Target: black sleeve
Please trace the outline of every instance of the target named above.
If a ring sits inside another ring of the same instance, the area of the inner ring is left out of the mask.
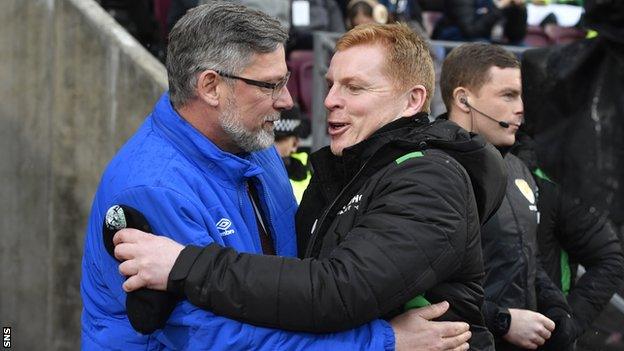
[[[552,281],[543,268],[540,260],[538,258],[538,263],[535,282],[536,286],[538,307],[538,311],[550,319],[555,323],[555,329],[550,337],[541,349],[551,351],[567,351],[572,347],[574,342],[581,334],[578,324],[571,315],[571,309],[568,304],[563,293]]]
[[[560,202],[556,235],[562,247],[568,254],[571,260],[584,266],[586,272],[575,284],[567,297],[574,316],[580,323],[583,329],[588,328],[592,322],[600,313],[624,279],[624,259],[621,246],[612,224],[594,208],[590,208],[562,193]]]
[[[470,0],[445,0],[445,15],[449,17],[449,19],[459,27],[463,35],[469,39],[482,38],[490,38],[492,29],[496,22],[502,19],[502,12],[498,9],[494,7],[486,14],[478,17],[475,12],[474,1]]]
[[[486,326],[495,337],[501,337],[505,335],[509,329],[507,325],[506,330],[502,330],[501,326],[497,325],[497,316],[500,312],[504,311],[508,311],[508,309],[498,305],[494,302],[489,300],[484,300],[482,311],[484,316]]]
[[[302,259],[237,253],[231,249],[211,245],[198,252],[195,248],[188,251],[188,258],[183,252],[170,276],[170,283],[178,293],[182,291],[192,304],[227,317],[258,325],[282,329],[315,332],[328,332],[350,329],[384,315],[448,278],[458,270],[463,259],[467,238],[467,206],[474,206],[467,178],[457,165],[442,157],[425,155],[394,166],[378,180],[367,207],[334,251],[325,259]]]
[[[563,311],[569,314],[571,310],[562,291],[553,282],[544,269],[541,262],[538,256],[535,283],[537,297],[538,311],[548,317],[549,311],[553,311],[556,309]]]

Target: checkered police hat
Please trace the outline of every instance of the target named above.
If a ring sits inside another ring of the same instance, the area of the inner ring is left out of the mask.
[[[280,120],[274,122],[274,132],[276,137],[297,136],[301,138],[306,138],[309,134],[309,123],[307,120],[303,120],[301,114],[300,110],[298,106],[294,106],[291,110],[286,111],[282,111],[281,115]]]

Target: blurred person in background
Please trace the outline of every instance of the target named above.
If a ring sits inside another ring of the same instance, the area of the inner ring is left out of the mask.
[[[405,23],[420,35],[428,39],[428,34],[424,28],[422,15],[423,7],[420,0],[379,0],[381,4],[382,4],[387,8],[390,15],[389,17],[391,22],[400,22]]]
[[[488,41],[516,45],[521,44],[527,29],[527,11],[523,0],[444,0],[443,17],[437,22],[431,39],[438,40],[467,41]]]
[[[376,23],[383,24],[388,23],[388,12],[387,8],[376,0],[350,0],[346,8],[347,13],[346,16],[346,22],[347,30],[361,24]]]
[[[275,146],[278,153],[284,162],[297,203],[300,203],[304,192],[310,182],[311,176],[311,170],[308,161],[308,153],[299,149],[300,140],[309,136],[310,132],[309,120],[302,118],[299,107],[296,104],[292,109],[283,111],[279,120],[275,122],[274,130],[275,134]]]
[[[351,28],[358,24],[367,23],[391,23],[400,22],[405,23],[422,36],[427,38],[428,34],[424,28],[422,16],[422,8],[420,1],[414,0],[351,0],[349,1],[340,1],[341,8],[345,14],[347,28]]]

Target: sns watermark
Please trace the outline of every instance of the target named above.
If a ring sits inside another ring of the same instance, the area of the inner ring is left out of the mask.
[[[11,348],[11,327],[4,327],[2,328],[3,332],[3,337],[2,342],[3,348]]]

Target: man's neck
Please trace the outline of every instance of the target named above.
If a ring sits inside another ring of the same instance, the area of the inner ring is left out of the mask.
[[[468,112],[468,114],[460,112],[452,111],[447,114],[449,120],[452,121],[467,131],[474,132],[473,128],[474,129],[472,117]],[[509,147],[494,145],[504,156],[509,149]],[[487,141],[491,143],[491,141],[486,139]]]
[[[470,114],[467,114],[453,110],[447,113],[449,121],[452,121],[464,129],[468,131],[472,132],[473,127],[471,121]]]

